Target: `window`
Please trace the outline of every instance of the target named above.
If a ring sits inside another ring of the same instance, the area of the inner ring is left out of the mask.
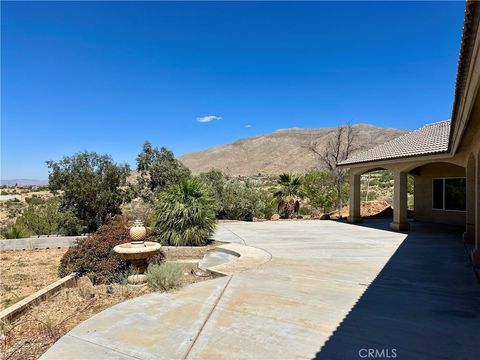
[[[433,179],[433,209],[437,210],[466,211],[466,182],[465,178],[443,178],[439,179]]]
[[[436,209],[444,209],[444,202],[443,197],[444,199],[444,179],[433,179],[433,208]]]

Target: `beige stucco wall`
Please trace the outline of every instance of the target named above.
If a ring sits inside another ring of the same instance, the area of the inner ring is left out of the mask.
[[[446,163],[433,163],[421,167],[415,170],[414,179],[415,179],[414,188],[414,194],[415,198],[414,205],[414,216],[415,220],[463,226],[465,226],[466,216],[466,212],[439,210],[432,210],[432,182],[433,178],[455,177],[465,177],[465,169],[458,166]]]

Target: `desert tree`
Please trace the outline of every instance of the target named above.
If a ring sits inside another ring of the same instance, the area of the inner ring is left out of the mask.
[[[351,125],[343,125],[335,128],[328,136],[328,140],[324,145],[317,141],[310,142],[308,148],[321,162],[323,166],[331,172],[336,191],[337,203],[339,213],[339,217],[341,217],[341,211],[343,207],[343,188],[348,176],[348,170],[344,168],[339,168],[337,165],[348,158],[357,148],[355,142],[355,135]]]
[[[167,187],[172,184],[178,183],[182,180],[190,176],[190,170],[174,157],[174,153],[165,147],[157,148],[153,147],[150,142],[145,141],[142,150],[137,157],[137,170],[139,174],[137,181],[137,193],[146,203],[152,203],[155,197],[155,194],[163,190]]]
[[[114,215],[121,213],[121,205],[129,197],[126,188],[126,179],[130,172],[128,164],[119,165],[114,163],[110,155],[101,155],[94,152],[82,152],[74,155],[65,157],[59,161],[47,161],[47,165],[50,170],[49,177],[49,190],[60,197],[60,212],[71,211],[82,223],[88,232],[94,231],[100,226],[110,221]]]

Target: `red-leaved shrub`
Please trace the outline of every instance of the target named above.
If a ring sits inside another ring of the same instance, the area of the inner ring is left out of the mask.
[[[107,284],[117,282],[122,274],[126,274],[129,268],[129,264],[118,256],[112,249],[117,245],[131,241],[129,234],[128,221],[122,217],[117,217],[111,224],[100,227],[97,231],[86,238],[77,240],[77,244],[69,249],[62,258],[59,269],[59,275],[62,277],[76,271],[81,276],[85,275],[89,277],[93,284]]]

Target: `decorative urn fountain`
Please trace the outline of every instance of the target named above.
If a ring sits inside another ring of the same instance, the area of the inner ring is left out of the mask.
[[[138,273],[127,277],[127,282],[132,285],[145,285],[147,281],[147,277],[144,273],[147,267],[147,260],[151,257],[159,253],[161,249],[160,243],[144,241],[147,231],[145,227],[141,221],[136,220],[129,231],[132,241],[130,242],[115,246],[113,250],[122,258],[130,262],[134,266]]]

